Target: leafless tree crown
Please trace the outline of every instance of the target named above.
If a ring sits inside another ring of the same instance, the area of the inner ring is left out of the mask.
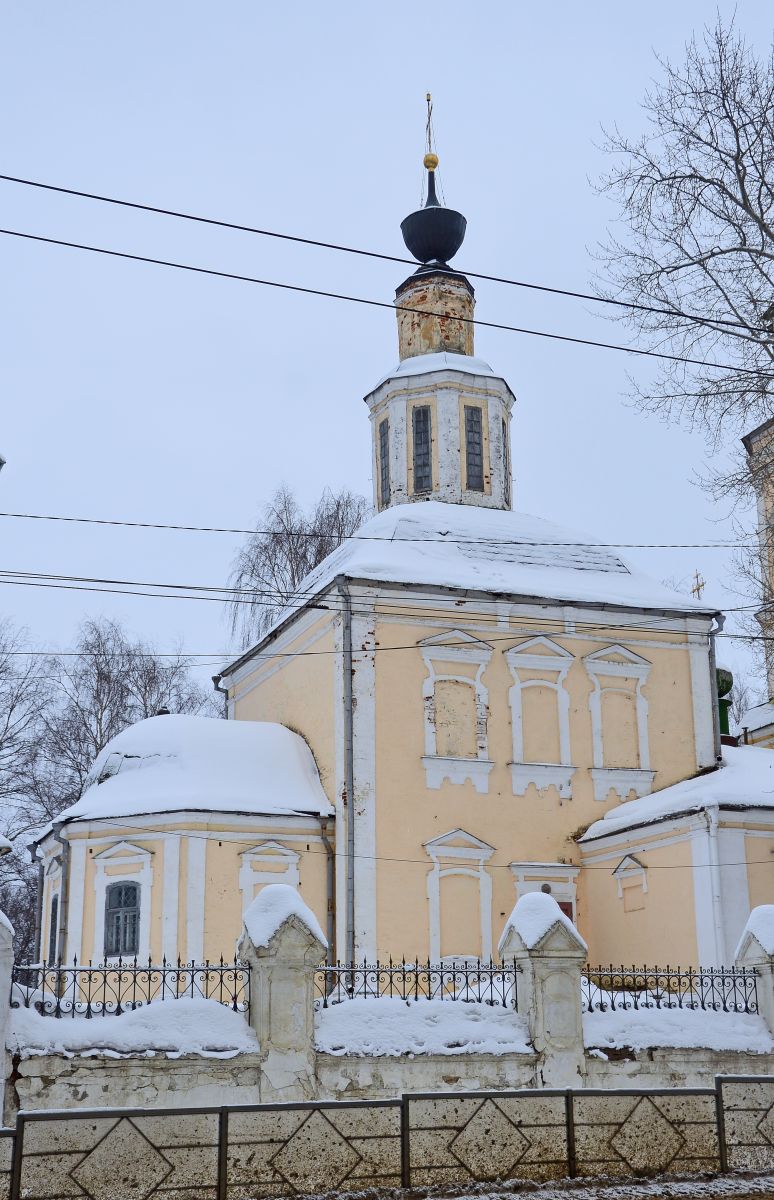
[[[634,387],[638,401],[647,409],[703,429],[713,439],[757,425],[774,413],[774,146],[774,55],[756,56],[732,26],[721,23],[688,44],[682,65],[661,61],[662,76],[643,101],[649,129],[635,141],[616,129],[607,136],[606,148],[616,159],[601,187],[617,199],[626,233],[610,239],[600,252],[607,282],[598,290],[604,295],[663,310],[663,314],[628,309],[622,317],[650,347],[693,358],[730,364],[730,371],[665,363],[648,384]]]
[[[36,871],[26,859],[26,845],[41,828],[81,794],[91,764],[109,740],[129,724],[167,708],[171,712],[219,715],[210,690],[204,690],[191,677],[189,661],[182,655],[160,658],[148,643],[132,639],[118,623],[102,619],[82,625],[74,655],[41,657],[30,650],[24,638],[8,624],[0,624],[0,832],[12,840],[14,850],[0,859],[0,907],[14,924],[16,957],[31,956],[35,921]]]
[[[236,556],[230,580],[234,595],[230,613],[232,632],[239,636],[242,645],[246,646],[260,637],[297,593],[302,580],[348,537],[356,533],[371,511],[364,498],[345,489],[335,494],[326,489],[311,511],[305,514],[294,494],[283,484],[263,510],[259,529],[249,537]]]

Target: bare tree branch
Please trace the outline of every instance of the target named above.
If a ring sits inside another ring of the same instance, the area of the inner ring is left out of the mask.
[[[655,308],[661,312],[628,311],[619,316],[650,347],[666,348],[670,353],[732,363],[737,370],[695,368],[679,363],[663,364],[652,383],[633,388],[640,407],[704,430],[715,445],[726,432],[756,425],[774,414],[774,335],[763,316],[774,300],[774,53],[757,57],[734,28],[718,19],[717,25],[689,43],[680,66],[661,59],[662,76],[643,102],[649,130],[635,141],[616,129],[607,135],[606,148],[616,161],[600,187],[617,199],[626,236],[612,237],[599,249],[607,282],[598,286],[599,294]]]
[[[230,620],[232,632],[239,636],[242,646],[247,646],[265,633],[283,608],[292,600],[304,578],[347,538],[355,533],[371,512],[365,498],[343,489],[335,495],[327,488],[311,511],[305,515],[293,493],[283,484],[263,511],[259,530],[250,536],[237,554],[230,579],[235,601],[231,607]]]

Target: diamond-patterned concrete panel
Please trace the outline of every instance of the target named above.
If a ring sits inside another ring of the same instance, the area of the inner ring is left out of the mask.
[[[310,1193],[336,1190],[360,1161],[360,1157],[348,1142],[325,1117],[323,1110],[315,1110],[270,1161],[275,1170],[299,1193]]]
[[[483,1181],[509,1177],[529,1146],[528,1140],[508,1119],[491,1099],[487,1099],[450,1144],[454,1155],[470,1173],[474,1179]]]
[[[107,1135],[70,1173],[91,1200],[133,1200],[147,1200],[173,1171],[172,1165],[128,1119],[122,1119]]]
[[[684,1140],[674,1127],[661,1113],[649,1097],[643,1097],[626,1119],[618,1131],[611,1139],[611,1144],[631,1169],[637,1172],[660,1172],[666,1170],[682,1148]]]

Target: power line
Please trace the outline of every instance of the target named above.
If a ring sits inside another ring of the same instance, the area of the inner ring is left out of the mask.
[[[96,201],[120,207],[172,217],[183,220],[354,255],[416,267],[416,260],[350,246],[203,216],[166,208],[4,174],[0,174],[1,180],[39,189]],[[708,316],[661,308],[650,305],[498,276],[455,268],[460,273],[473,278],[621,308],[705,323]],[[772,330],[729,318],[710,318],[712,324],[769,335]]]
[[[731,549],[757,544],[754,540],[748,543],[737,539],[725,542],[720,541],[704,543],[623,543],[542,541],[522,539],[508,540],[494,537],[464,538],[442,536],[426,537],[383,537],[354,533],[347,536],[341,544],[350,541],[371,541],[385,543],[429,543],[571,548],[606,549]],[[273,537],[287,537],[286,531],[252,528],[200,526],[196,525],[45,514],[10,512],[0,512],[0,518],[86,524],[90,525],[190,532]],[[299,530],[294,536],[319,540],[331,538],[329,534],[312,530]]]
[[[367,306],[447,319],[448,313],[403,305],[321,289],[208,268],[39,235],[16,230],[0,229],[0,234],[45,244],[81,250],[104,256],[176,269],[195,274],[254,284],[302,294],[344,301]],[[455,316],[454,320],[461,323],[567,343],[617,351],[628,354],[748,375],[758,379],[769,374],[756,369],[716,362],[696,359],[685,356],[533,329],[473,318]]]
[[[189,598],[211,599],[231,604],[239,603],[262,604],[255,597],[269,597],[267,603],[274,607],[281,604],[287,607],[321,596],[330,583],[321,582],[317,587],[295,589],[288,598],[277,601],[275,592],[268,588],[234,588],[217,585],[205,585],[177,582],[144,581],[17,571],[0,571],[0,583],[41,583],[42,587],[48,584],[81,584],[137,588],[158,588],[166,592],[183,592],[184,596],[173,596],[169,598],[186,598],[186,593],[214,593],[213,595],[197,596],[193,595]],[[448,606],[458,611],[458,600],[452,596],[428,597],[438,607]],[[414,612],[414,606],[384,598],[383,607]],[[751,610],[760,606],[756,603],[724,609],[728,613]],[[481,588],[488,594],[507,594],[500,590]],[[542,601],[546,604],[554,602],[559,598],[546,598]],[[693,611],[689,598],[685,597],[689,610]],[[659,606],[637,605],[646,608]],[[333,598],[338,605],[339,598]]]
[[[404,865],[421,865],[428,871],[433,865],[429,857],[422,860],[399,856],[367,855],[356,853],[352,857],[374,862],[383,862]],[[230,845],[243,845],[253,847],[256,839],[245,840],[228,837],[219,838],[219,832],[215,830],[210,838],[206,835],[186,831],[185,836],[198,840],[209,841],[224,840]],[[715,864],[707,863],[689,864],[648,864],[648,870],[694,870],[697,866],[709,869]],[[88,817],[75,818],[71,820],[99,820],[103,825],[117,829],[126,830],[127,825],[117,819],[107,820],[97,813]],[[772,858],[764,860],[751,860],[749,864],[745,862],[720,862],[721,868],[729,866],[760,865],[772,865]],[[612,874],[610,867],[579,863],[569,863],[562,865],[579,867],[583,870],[600,870]],[[165,836],[170,831],[142,825],[142,832]],[[510,863],[494,863],[488,862],[487,869],[511,870]],[[318,851],[310,849],[302,853],[312,856],[327,857],[327,851]],[[141,818],[146,815],[163,815],[157,814],[132,813],[127,815],[126,820]],[[257,812],[252,815],[261,816],[272,815],[284,816],[289,814],[283,813],[265,814]],[[342,847],[342,851],[334,856],[341,858],[347,857],[346,850]],[[315,813],[295,813],[291,815],[317,816]],[[219,811],[218,816],[226,817],[231,814]],[[180,809],[176,811],[201,811],[195,809],[189,810]],[[658,797],[659,793],[654,791],[651,796]],[[665,814],[664,817],[674,816],[679,814]],[[207,810],[211,817],[215,814]],[[221,829],[220,834],[228,832]],[[51,820],[58,820],[57,816]],[[101,785],[93,784],[92,787]]]

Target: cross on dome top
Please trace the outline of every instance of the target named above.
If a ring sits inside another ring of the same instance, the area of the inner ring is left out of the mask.
[[[439,164],[439,158],[433,147],[432,118],[432,102],[429,92],[426,98],[428,107],[427,126],[427,151],[422,162],[427,172],[427,198],[424,206],[408,215],[401,224],[403,239],[409,251],[425,268],[429,265],[442,269],[448,267],[448,262],[460,249],[466,233],[466,218],[459,212],[442,205],[437,196],[435,174]]]

